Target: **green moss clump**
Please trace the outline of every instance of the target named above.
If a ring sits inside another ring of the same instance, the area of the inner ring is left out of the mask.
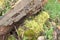
[[[25,26],[37,33],[38,33],[43,30],[43,25],[45,22],[49,17],[48,13],[43,11],[43,13],[42,11],[39,15],[35,16],[36,17],[31,20],[28,20],[28,18],[25,22],[25,25],[23,26]]]
[[[23,40],[25,37],[29,40],[33,40],[37,39],[37,38],[40,34],[40,32],[44,31],[43,28],[43,26],[46,21],[47,19],[48,21],[49,16],[47,12],[42,11],[42,12],[37,15],[34,17],[30,17],[26,19],[23,26],[27,28],[29,28],[23,31],[24,32],[23,35],[24,37]],[[20,27],[19,29],[21,29]],[[23,29],[22,28],[22,30],[23,30]],[[18,33],[19,33],[19,32],[18,31]],[[21,33],[21,32],[20,31],[20,33]]]
[[[12,35],[8,37],[8,40],[16,40],[13,35]]]

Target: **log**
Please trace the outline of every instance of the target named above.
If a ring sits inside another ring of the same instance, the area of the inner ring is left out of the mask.
[[[25,16],[29,14],[33,14],[31,15],[35,14],[41,10],[46,2],[46,0],[19,0],[13,7],[13,8],[4,15],[0,20],[0,35],[4,35],[10,32],[14,27],[14,24],[17,28],[19,26],[22,20],[21,19]]]

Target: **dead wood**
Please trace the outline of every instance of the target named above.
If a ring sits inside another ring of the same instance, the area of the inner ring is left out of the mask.
[[[0,37],[1,39],[2,35],[5,35],[11,32],[14,28],[14,27],[18,28],[21,23],[23,19],[22,18],[28,14],[35,14],[41,10],[46,2],[46,0],[20,0],[22,1],[18,1],[11,10],[4,15],[3,18],[0,19]],[[2,40],[3,40],[3,39],[2,38]]]

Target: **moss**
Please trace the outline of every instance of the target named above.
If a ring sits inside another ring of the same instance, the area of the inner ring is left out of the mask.
[[[43,11],[41,12],[37,15],[33,17],[30,17],[26,19],[23,26],[27,28],[26,30],[23,29],[21,30],[25,30],[22,32],[24,33],[23,36],[26,37],[30,40],[32,40],[37,39],[37,38],[40,34],[40,32],[44,31],[43,28],[43,26],[46,21],[47,19],[48,21],[49,15],[47,12]],[[21,28],[22,27],[18,28],[21,29]],[[19,32],[18,31],[18,33],[19,33]],[[21,33],[21,32],[20,31],[20,33]],[[24,39],[24,38],[23,37],[23,39]]]
[[[43,11],[44,12],[39,13],[39,15],[35,16],[36,17],[31,20],[28,20],[28,18],[25,22],[25,25],[23,25],[34,31],[37,33],[38,33],[43,30],[43,25],[45,22],[49,17],[48,13]]]
[[[8,40],[16,40],[13,35],[12,35],[8,37]]]

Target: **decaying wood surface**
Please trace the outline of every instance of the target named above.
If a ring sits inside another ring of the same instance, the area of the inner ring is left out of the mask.
[[[4,17],[0,19],[0,35],[4,35],[8,33],[13,29],[14,25],[17,27],[19,26],[22,18],[28,14],[35,14],[40,11],[43,7],[44,3],[45,5],[46,0],[19,0],[13,7],[12,9],[3,16]]]

